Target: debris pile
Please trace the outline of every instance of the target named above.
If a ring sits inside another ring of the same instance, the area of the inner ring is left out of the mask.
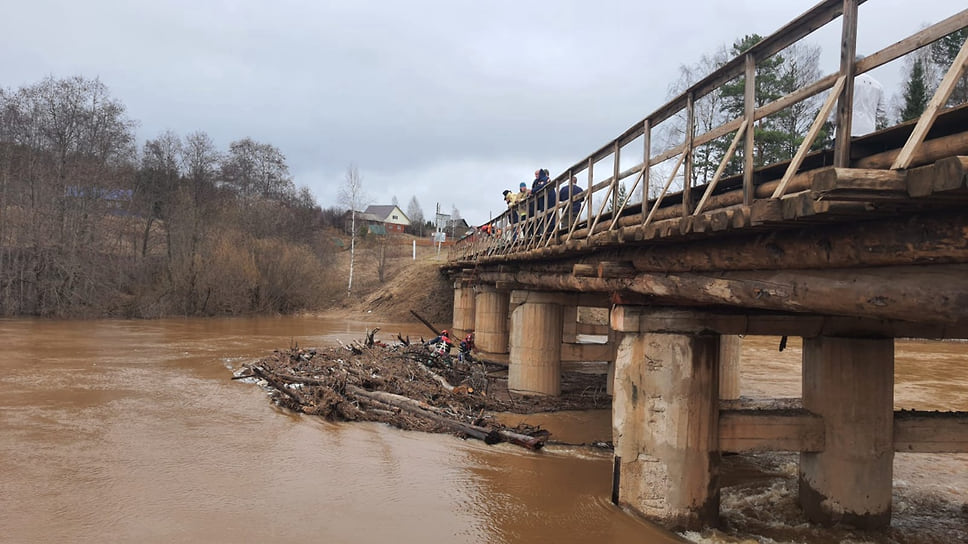
[[[507,390],[507,366],[475,359],[468,354],[452,355],[421,343],[412,343],[398,335],[399,343],[385,344],[374,339],[378,328],[367,332],[366,339],[327,349],[303,349],[292,347],[247,365],[236,373],[235,379],[255,378],[269,388],[276,403],[285,408],[338,421],[379,421],[407,430],[454,434],[483,440],[487,443],[509,442],[531,449],[540,449],[549,437],[548,431],[522,424],[512,429],[497,422],[493,415],[497,412],[528,413],[557,410],[602,408],[610,405],[603,375],[574,372],[563,373],[561,397],[517,395]]]

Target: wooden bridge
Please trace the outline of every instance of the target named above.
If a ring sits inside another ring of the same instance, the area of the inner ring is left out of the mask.
[[[968,9],[856,61],[855,44],[859,0],[825,0],[701,81],[553,179],[548,188],[531,197],[532,212],[523,220],[507,212],[452,247],[445,270],[455,280],[454,330],[475,331],[479,349],[509,361],[509,387],[523,393],[558,395],[562,361],[597,360],[609,362],[615,448],[614,501],[674,528],[696,528],[717,523],[719,504],[718,469],[721,452],[800,451],[799,498],[805,513],[814,521],[880,528],[890,524],[893,452],[968,452],[968,413],[893,413],[894,338],[968,339],[968,105],[945,106],[968,62],[968,45],[962,46],[920,119],[851,139],[854,78],[968,26]],[[802,400],[793,409],[764,409],[767,399],[737,401],[739,335],[799,336],[803,338]],[[840,23],[842,30],[840,69],[774,101],[756,95],[757,66],[824,25]],[[758,122],[815,96],[823,103],[796,152],[786,162],[755,167]],[[700,131],[695,108],[706,97],[731,81],[745,88],[743,115]],[[579,306],[609,308],[608,344],[577,343]],[[715,140],[730,143],[711,179],[696,179],[695,154]],[[657,126],[679,126],[682,141],[657,151]],[[836,135],[828,149],[816,141],[831,114],[836,120]],[[571,199],[547,198],[575,182],[587,189]]]

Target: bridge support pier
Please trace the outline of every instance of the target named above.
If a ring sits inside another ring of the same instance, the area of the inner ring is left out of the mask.
[[[563,321],[563,313],[562,296],[555,293],[520,291],[513,291],[511,297],[513,308],[511,314],[510,359],[508,379],[508,390],[519,393],[549,395],[556,396],[561,394],[561,352]]]
[[[804,338],[803,353],[803,404],[805,409],[822,416],[825,425],[826,443],[822,453],[800,453],[799,494],[801,506],[811,521],[829,525],[841,522],[867,529],[887,527],[890,523],[894,448],[893,441],[893,394],[894,344],[891,338],[875,339],[820,337]]]
[[[613,405],[613,438],[615,442],[615,480],[613,484],[613,500],[637,511],[646,517],[676,530],[701,528],[717,524],[719,510],[718,393],[720,340],[718,335],[681,333],[628,332],[622,334],[616,359]],[[613,326],[622,319],[621,314],[612,318]]]
[[[456,282],[454,288],[453,321],[452,326],[453,338],[460,340],[469,333],[475,330],[476,314],[476,293],[473,287],[462,282]]]
[[[508,354],[508,326],[509,292],[497,290],[494,286],[483,284],[478,287],[475,304],[475,344],[480,351],[492,354]]]

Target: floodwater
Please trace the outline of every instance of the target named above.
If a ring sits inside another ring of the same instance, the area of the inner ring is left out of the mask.
[[[276,409],[259,386],[231,380],[233,370],[274,350],[291,346],[327,346],[362,337],[366,327],[381,326],[380,338],[427,335],[418,325],[365,323],[329,318],[292,317],[231,319],[132,321],[78,321],[0,320],[0,543],[225,543],[298,542],[357,543],[415,542],[436,543],[523,543],[528,542],[663,543],[683,541],[610,504],[611,453],[580,445],[553,445],[536,454],[507,444],[491,446],[450,436],[403,432],[378,424],[334,424]],[[898,455],[895,465],[895,523],[886,535],[850,536],[852,542],[968,542],[968,455]],[[897,343],[898,408],[968,410],[968,343]],[[804,527],[782,506],[792,492],[774,484],[724,492],[723,513],[732,530],[683,535],[695,542],[824,542],[841,536]],[[799,345],[794,341],[780,354],[773,338],[747,339],[744,346],[743,395],[799,396]],[[539,422],[561,441],[577,444],[611,439],[608,411],[544,415]],[[781,473],[796,461],[779,456],[767,459]],[[750,479],[764,481],[763,467],[754,467]]]

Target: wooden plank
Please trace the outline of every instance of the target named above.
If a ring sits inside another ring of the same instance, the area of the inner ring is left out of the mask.
[[[805,452],[822,452],[825,446],[825,432],[823,420],[819,415],[802,410],[721,410],[719,416],[719,450],[726,452],[753,452],[776,451]]]
[[[937,453],[968,453],[968,412],[934,412],[912,411],[896,411],[894,415],[894,450],[900,452]]]
[[[968,40],[966,40],[952,64],[942,80],[938,88],[919,119],[912,133],[891,168],[896,169],[905,169],[910,166],[916,149],[924,140],[935,120],[940,110],[945,104],[963,72],[968,64]]]

